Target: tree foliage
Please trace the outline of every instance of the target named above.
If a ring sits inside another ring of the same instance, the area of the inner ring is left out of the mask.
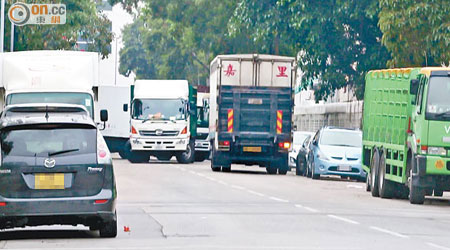
[[[110,44],[112,40],[112,33],[110,30],[111,22],[102,14],[97,11],[96,6],[96,2],[91,0],[66,0],[64,1],[52,1],[55,3],[63,2],[66,6],[66,24],[60,25],[28,25],[15,27],[15,50],[39,50],[46,49],[51,50],[60,49],[69,50],[74,49],[76,43],[79,38],[89,41],[87,50],[100,52],[104,58],[110,53]],[[6,49],[9,49],[10,27],[9,20],[5,22],[6,29],[5,40]],[[48,3],[48,1],[32,1],[36,3]],[[12,2],[8,1],[7,10]]]
[[[403,67],[433,65],[437,65],[450,62],[450,51],[448,48],[450,45],[450,6],[449,1],[445,0],[380,0],[380,6],[381,8],[379,25],[383,33],[383,43],[388,49],[391,54],[392,58],[387,64],[392,67]]]

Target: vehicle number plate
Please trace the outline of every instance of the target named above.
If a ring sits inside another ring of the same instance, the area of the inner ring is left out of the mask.
[[[163,145],[161,144],[156,144],[154,148],[157,149],[163,149]]]
[[[245,152],[260,152],[262,151],[261,147],[244,147],[243,150]]]
[[[347,171],[347,172],[352,170],[351,166],[345,165],[340,165],[342,166],[338,166],[338,171]]]
[[[64,189],[65,185],[64,180],[64,173],[38,173],[34,175],[35,177],[35,189]]]
[[[248,100],[248,104],[262,105],[261,104],[263,103],[262,99],[258,98],[249,98]]]

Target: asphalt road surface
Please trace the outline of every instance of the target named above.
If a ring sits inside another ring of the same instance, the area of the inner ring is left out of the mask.
[[[56,226],[34,227],[0,232],[0,248],[11,249],[120,249],[129,250],[152,249],[323,249],[331,250],[376,249],[419,249],[450,250],[450,193],[444,193],[443,199],[429,198],[424,205],[412,205],[406,200],[393,200],[374,198],[365,190],[362,183],[331,177],[314,180],[296,176],[292,171],[287,176],[267,175],[264,168],[233,166],[232,173],[212,172],[208,161],[187,165],[178,164],[174,161],[164,163],[155,161],[145,164],[132,164],[125,160],[115,159],[115,169],[118,191],[118,203],[117,207],[119,232],[116,239],[100,239],[97,232],[92,232],[84,227]]]

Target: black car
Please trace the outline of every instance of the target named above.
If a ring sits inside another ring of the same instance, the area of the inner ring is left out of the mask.
[[[34,106],[18,105],[12,105],[7,107],[2,114],[0,128],[1,154],[0,179],[0,229],[29,226],[61,224],[62,225],[74,225],[81,224],[87,226],[92,230],[99,230],[100,237],[115,237],[117,233],[117,218],[115,204],[117,195],[111,156],[104,140],[96,125],[84,107],[75,105],[51,104],[39,104]]]
[[[299,146],[296,162],[296,175],[305,176],[308,174],[308,165],[309,145],[312,140],[313,136],[314,135],[308,135],[304,140],[300,147]]]

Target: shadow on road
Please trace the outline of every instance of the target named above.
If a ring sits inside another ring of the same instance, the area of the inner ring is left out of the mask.
[[[259,175],[268,175],[265,171],[249,170],[230,170],[232,171],[227,173],[234,174],[242,174]]]
[[[34,239],[62,239],[83,238],[95,238],[99,237],[98,232],[91,231],[87,230],[9,230],[5,231],[0,231],[0,240],[11,240]]]

